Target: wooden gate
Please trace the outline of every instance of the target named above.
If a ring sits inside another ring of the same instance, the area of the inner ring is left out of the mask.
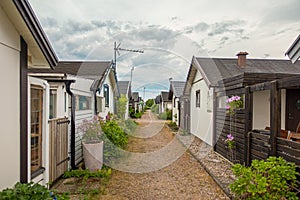
[[[49,120],[49,125],[50,143],[49,156],[50,164],[49,181],[52,182],[54,181],[61,176],[64,172],[68,170],[68,159],[69,161],[68,152],[68,124],[70,121],[66,118],[60,118],[58,119],[53,119]]]

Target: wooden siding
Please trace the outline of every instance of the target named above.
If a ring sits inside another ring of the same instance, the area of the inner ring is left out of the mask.
[[[244,161],[244,151],[245,127],[244,123],[245,121],[245,117],[244,110],[242,109],[238,110],[237,109],[235,114],[233,115],[229,115],[226,111],[225,109],[217,109],[216,118],[216,143],[215,150],[223,156],[229,160],[233,161],[234,162],[243,163]],[[225,142],[226,139],[228,134],[232,133],[233,137],[234,135],[235,147],[233,151],[233,159],[229,153],[227,145]]]
[[[58,119],[53,119],[49,120],[50,145],[49,153],[51,154],[49,156],[50,160],[50,164],[49,181],[52,182],[54,181],[61,176],[64,172],[68,170],[68,159],[69,161],[68,152],[68,128],[69,120],[66,118],[60,118]]]

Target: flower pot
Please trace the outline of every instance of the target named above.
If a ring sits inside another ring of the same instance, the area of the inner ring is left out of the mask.
[[[91,171],[96,171],[102,168],[103,162],[103,141],[95,143],[87,143],[83,142],[83,155],[85,166],[85,167]]]

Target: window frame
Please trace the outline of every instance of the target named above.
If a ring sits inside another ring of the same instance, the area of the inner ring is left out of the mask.
[[[108,84],[104,84],[103,88],[103,92],[105,100],[105,107],[109,107],[109,85]]]
[[[195,104],[196,104],[196,108],[200,108],[201,106],[201,90],[196,90],[195,94],[196,98],[194,99],[196,99]]]

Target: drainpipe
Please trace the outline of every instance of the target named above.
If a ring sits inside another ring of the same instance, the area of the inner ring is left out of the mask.
[[[66,90],[67,92],[71,97],[71,167],[72,169],[76,169],[75,156],[75,105],[75,96],[71,90],[70,87],[71,83],[76,82],[73,80],[71,81],[67,81],[65,82],[66,86]]]

